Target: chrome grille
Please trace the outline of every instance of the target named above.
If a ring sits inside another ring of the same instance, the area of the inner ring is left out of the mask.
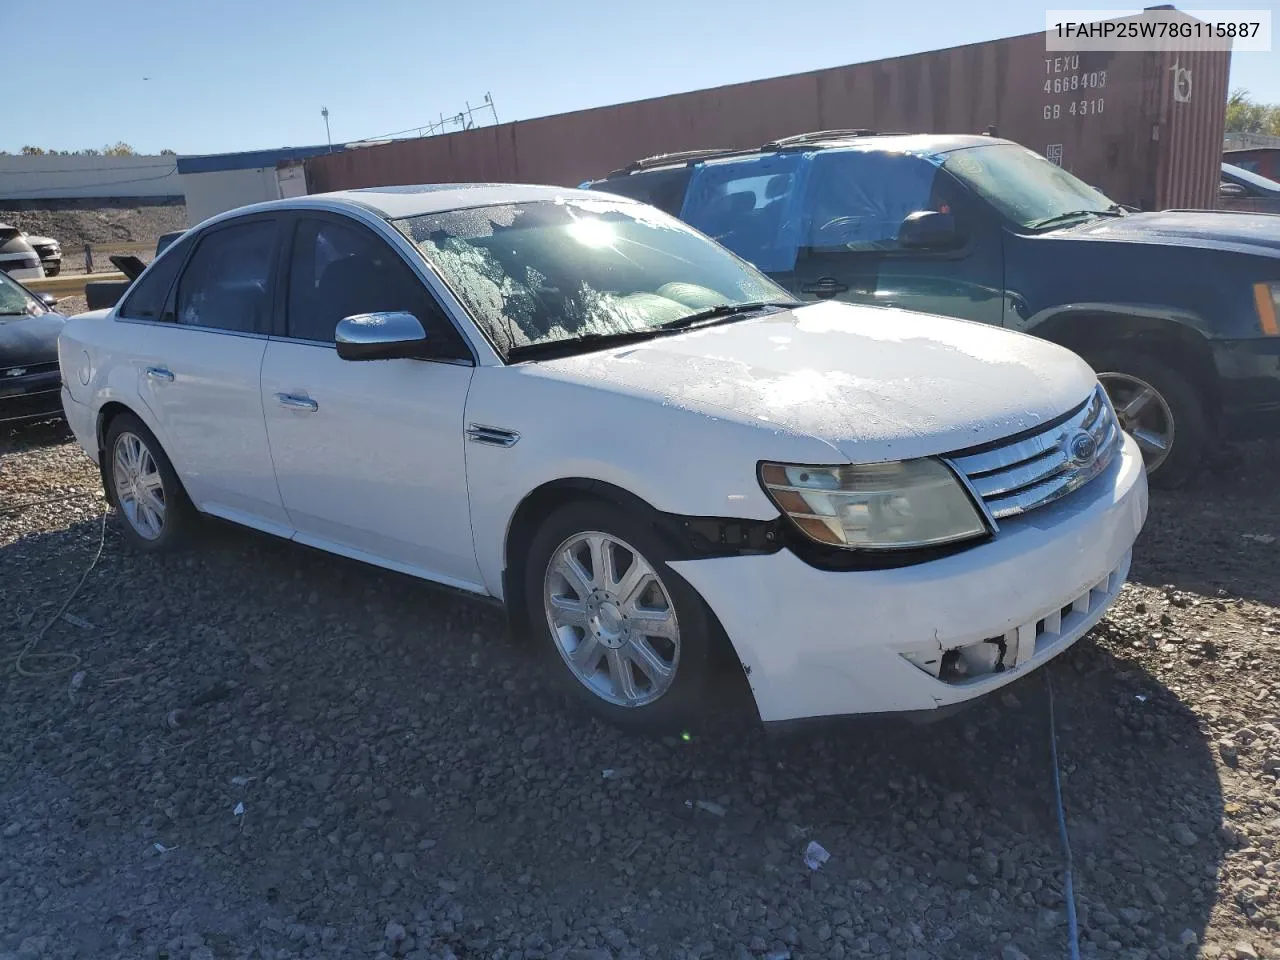
[[[985,503],[992,516],[997,519],[1023,513],[1049,503],[1078,489],[1105,469],[1120,446],[1121,431],[1105,392],[1099,385],[1087,400],[1063,420],[1039,431],[1004,444],[989,445],[952,455],[948,460],[966,476],[973,490]]]

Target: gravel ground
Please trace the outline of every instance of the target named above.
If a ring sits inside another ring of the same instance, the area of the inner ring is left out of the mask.
[[[100,558],[62,618],[40,636],[99,548],[103,505],[94,468],[57,428],[39,427],[0,438],[0,957],[256,957],[573,958],[1048,958],[1065,956],[1067,930],[1042,671],[961,715],[925,727],[878,720],[770,737],[756,729],[739,683],[728,679],[708,701],[708,721],[681,740],[640,740],[588,720],[543,678],[495,611],[411,580],[213,522],[195,549],[160,558],[129,552],[111,517]],[[1279,446],[1246,447],[1241,464],[1197,493],[1155,496],[1129,585],[1104,623],[1051,668],[1084,956],[1280,958],[1280,578],[1280,494],[1273,483]],[[802,859],[810,840],[831,853],[815,872]]]

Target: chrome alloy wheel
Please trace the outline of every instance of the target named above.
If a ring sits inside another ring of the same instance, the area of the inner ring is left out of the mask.
[[[553,552],[544,577],[544,606],[547,622],[560,655],[576,678],[602,700],[624,707],[641,707],[658,700],[670,687],[675,678],[680,652],[680,634],[674,602],[653,568],[635,548],[611,534],[589,530],[568,538]]]
[[[116,440],[113,452],[113,470],[114,490],[119,508],[134,531],[147,540],[156,540],[164,530],[166,497],[162,479],[155,459],[144,441],[135,434],[127,431],[121,433]]]
[[[1142,452],[1148,473],[1154,472],[1168,457],[1172,449],[1175,436],[1175,421],[1169,406],[1161,394],[1149,383],[1129,374],[1114,372],[1099,373],[1098,378],[1111,400],[1121,428],[1134,438]]]

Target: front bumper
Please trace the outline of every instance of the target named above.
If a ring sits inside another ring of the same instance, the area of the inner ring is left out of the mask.
[[[846,714],[930,710],[976,698],[1023,676],[1070,646],[1099,620],[1125,581],[1133,545],[1147,514],[1147,484],[1141,454],[1128,436],[1109,469],[1074,494],[1023,516],[1002,521],[1000,533],[989,542],[943,559],[893,570],[838,572],[815,569],[787,550],[770,555],[679,561],[671,564],[706,600],[723,625],[746,671],[762,720],[767,722]],[[1006,669],[947,683],[917,663],[940,660],[945,652],[990,638],[1006,638],[1011,649],[1003,659]]]
[[[60,398],[61,378],[55,370],[51,372],[13,378],[0,378],[0,422],[53,418],[62,415],[62,406]]]
[[[1222,431],[1227,438],[1241,440],[1280,435],[1280,338],[1256,337],[1251,339],[1217,341],[1213,342],[1214,360],[1218,374],[1221,393]]]

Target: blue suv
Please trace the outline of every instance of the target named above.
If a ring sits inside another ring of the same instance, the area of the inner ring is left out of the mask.
[[[1142,447],[1153,483],[1172,487],[1195,475],[1222,436],[1239,437],[1274,431],[1280,418],[1280,216],[1200,211],[1138,212],[1119,204],[1048,160],[1015,143],[988,136],[872,134],[866,131],[825,131],[779,140],[752,150],[702,150],[645,159],[583,186],[646,201],[688,222],[763,270],[799,298],[840,300],[923,311],[1008,327],[1059,342],[1084,356],[1100,374],[1123,424]]]

